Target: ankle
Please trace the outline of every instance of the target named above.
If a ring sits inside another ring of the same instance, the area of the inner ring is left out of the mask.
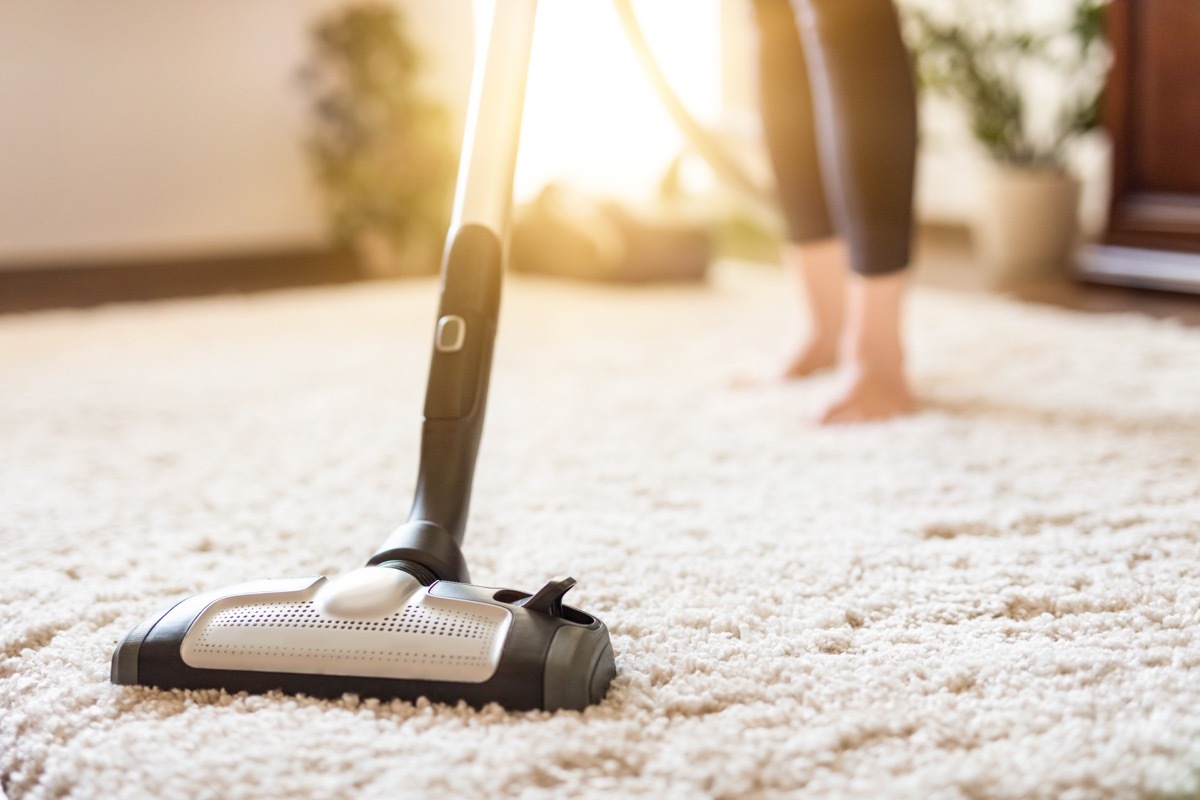
[[[845,319],[845,283],[850,264],[843,241],[830,239],[812,243],[791,245],[784,250],[784,262],[790,279],[799,296],[800,304],[807,312],[811,327],[809,338],[815,342],[832,342],[835,346]]]
[[[841,339],[839,331],[822,329],[814,326],[807,336],[800,339],[802,349],[824,353],[840,359],[843,352],[841,344]]]
[[[889,275],[873,277],[855,276],[850,285],[849,299],[840,353],[842,360],[860,373],[884,376],[904,376],[904,352],[901,314],[905,283],[905,274],[897,273]]]
[[[905,356],[898,340],[893,339],[867,343],[855,341],[843,343],[839,351],[839,361],[851,372],[858,375],[885,378],[903,377],[905,373]]]

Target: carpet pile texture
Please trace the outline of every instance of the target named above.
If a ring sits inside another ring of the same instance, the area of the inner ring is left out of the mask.
[[[1132,316],[1089,316],[990,297],[917,289],[910,304],[911,363],[924,411],[908,420],[829,430],[811,424],[835,378],[753,390],[730,389],[730,377],[776,353],[790,292],[774,272],[727,264],[704,287],[619,289],[517,279],[508,286],[466,551],[475,583],[532,590],[557,573],[578,578],[569,600],[610,624],[619,673],[606,702],[583,713],[523,713],[349,697],[337,701],[116,687],[108,682],[111,649],[136,622],[174,597],[255,578],[338,573],[356,567],[407,513],[437,286],[428,280],[0,318],[0,786],[10,799],[59,797],[599,797],[1180,798],[1200,795],[1200,331]]]

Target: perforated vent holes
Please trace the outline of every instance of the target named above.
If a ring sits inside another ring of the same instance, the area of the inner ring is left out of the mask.
[[[347,620],[325,617],[318,611],[310,597],[298,598],[291,592],[291,597],[267,599],[261,595],[222,599],[208,608],[188,631],[180,653],[187,665],[198,668],[351,675],[405,679],[481,682],[488,680],[495,671],[512,616],[504,609],[479,603],[426,596],[390,615],[373,620]]]
[[[413,605],[407,606],[401,611],[376,621],[352,621],[323,618],[311,600],[300,603],[263,603],[232,608],[219,613],[208,623],[207,630],[225,627],[271,627],[316,628],[347,630],[376,630],[385,632],[422,634],[468,638],[490,638],[496,622],[482,615],[462,611]]]

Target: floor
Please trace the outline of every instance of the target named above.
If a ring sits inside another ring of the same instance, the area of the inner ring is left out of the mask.
[[[1028,281],[1007,287],[1001,293],[1022,300],[1076,310],[1101,313],[1136,312],[1160,319],[1174,319],[1190,327],[1200,326],[1200,296],[1173,292],[1130,288],[1082,282],[1065,275],[1059,279]],[[963,227],[929,226],[922,229],[918,238],[916,279],[923,285],[983,292],[995,291],[980,266],[973,262],[969,232]]]
[[[1131,314],[1083,314],[991,295],[919,286],[911,293],[911,361],[923,411],[903,421],[834,429],[811,422],[835,389],[836,376],[750,390],[731,388],[729,378],[777,344],[780,325],[793,314],[780,271],[728,265],[703,286],[610,287],[516,276],[509,282],[464,550],[475,584],[532,591],[557,574],[577,578],[568,603],[602,619],[610,629],[619,672],[607,699],[585,712],[523,712],[347,695],[334,700],[113,686],[108,669],[114,646],[146,615],[186,595],[257,578],[339,574],[360,565],[406,514],[414,486],[436,280],[380,282],[0,318],[0,793],[12,800],[55,798],[328,798],[519,797],[523,800],[626,798],[977,800],[1122,800],[1200,796],[1200,330]]]

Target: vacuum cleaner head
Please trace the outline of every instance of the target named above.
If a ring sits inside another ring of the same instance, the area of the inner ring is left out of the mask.
[[[581,709],[602,699],[616,671],[607,628],[596,618],[560,602],[575,580],[568,578],[552,580],[536,595],[440,580],[427,587],[407,572],[384,566],[367,566],[331,581],[323,577],[261,580],[193,596],[145,619],[119,644],[112,661],[112,682],[180,688],[262,692],[276,690],[335,698],[347,693],[386,698],[416,699],[423,696],[435,702],[455,703],[461,700],[477,707],[493,701],[511,709]]]

